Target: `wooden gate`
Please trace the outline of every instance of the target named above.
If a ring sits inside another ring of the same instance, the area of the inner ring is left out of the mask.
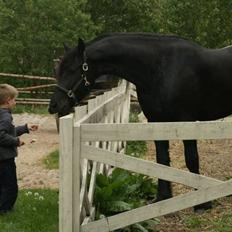
[[[139,222],[174,212],[225,196],[232,194],[232,180],[222,181],[155,163],[132,157],[123,154],[123,141],[154,140],[178,140],[201,139],[232,139],[232,121],[194,122],[158,123],[125,123],[128,118],[128,112],[123,110],[122,104],[128,106],[128,90],[124,90],[115,97],[108,98],[105,103],[99,106],[87,116],[76,122],[72,115],[61,118],[61,135],[60,139],[61,147],[60,173],[61,177],[60,194],[60,231],[65,232],[87,232],[102,231],[100,232],[112,231]],[[185,194],[135,209],[109,217],[94,221],[94,217],[95,209],[93,204],[94,180],[97,172],[105,172],[109,166],[117,167],[150,176],[166,180],[183,184],[197,189],[196,191],[191,191]],[[112,117],[112,112],[120,108],[124,113],[118,113]],[[87,176],[91,176],[90,187],[87,186]],[[108,115],[112,120],[106,120],[103,116]],[[127,117],[123,117],[126,113]]]

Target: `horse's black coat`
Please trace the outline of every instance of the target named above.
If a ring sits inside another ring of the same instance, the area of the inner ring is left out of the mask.
[[[86,45],[80,40],[77,47],[66,52],[63,59],[60,64],[57,74],[58,85],[68,90],[73,88],[74,84],[82,79],[79,85],[76,89],[74,98],[67,98],[65,91],[57,88],[51,100],[49,111],[52,113],[58,112],[61,116],[67,114],[73,106],[75,101],[79,101],[88,94],[96,78],[105,74],[110,74],[122,77],[135,84],[137,91],[139,102],[143,111],[149,122],[193,121],[200,120],[213,120],[227,116],[232,113],[232,105],[230,101],[232,98],[232,47],[228,47],[220,49],[206,49],[192,42],[187,41],[179,37],[140,33],[118,33],[97,38]],[[184,141],[186,164],[190,171],[195,173],[199,173],[199,162],[196,141]],[[162,164],[169,165],[168,141],[155,141],[157,162]],[[159,180],[158,187],[158,194],[157,199],[162,200],[172,196],[171,191],[170,182]],[[89,70],[83,73],[82,65],[85,60],[88,64]],[[85,86],[85,81],[81,75],[86,76],[91,86]],[[207,204],[202,207],[208,207],[211,205]]]

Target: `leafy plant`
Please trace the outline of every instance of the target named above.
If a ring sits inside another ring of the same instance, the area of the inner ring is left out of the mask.
[[[154,199],[157,191],[156,186],[153,179],[146,176],[140,174],[136,174],[128,171],[116,168],[111,175],[107,176],[101,174],[97,175],[96,183],[95,196],[94,200],[96,208],[96,219],[107,216],[110,216],[142,206],[146,204],[150,199]],[[145,222],[136,224],[126,228],[117,231],[154,231],[154,227],[152,226],[153,230],[145,230],[145,227],[150,228],[153,220]]]
[[[127,154],[134,157],[143,157],[147,151],[147,145],[145,141],[127,141],[126,150],[126,154]],[[130,115],[129,122],[139,122],[138,113],[139,112],[131,112]]]

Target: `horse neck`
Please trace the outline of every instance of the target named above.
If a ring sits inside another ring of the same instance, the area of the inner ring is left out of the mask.
[[[150,59],[145,54],[141,53],[141,47],[131,44],[125,47],[120,44],[116,44],[113,48],[107,42],[106,44],[102,43],[101,46],[91,47],[87,50],[87,54],[89,53],[90,58],[93,63],[96,76],[107,75],[111,75],[123,78],[137,86],[146,87],[150,87],[149,81],[150,77],[146,73],[151,67]]]

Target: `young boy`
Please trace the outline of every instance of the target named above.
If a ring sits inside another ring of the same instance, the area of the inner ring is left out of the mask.
[[[16,104],[16,97],[18,96],[18,92],[16,88],[10,85],[6,84],[0,84],[0,214],[6,213],[12,210],[18,194],[18,188],[16,171],[15,158],[17,155],[17,147],[24,145],[24,142],[19,139],[19,136],[30,131],[34,131],[38,129],[38,126],[34,125],[29,126],[26,124],[22,126],[15,127],[12,122],[13,120],[11,110]]]

